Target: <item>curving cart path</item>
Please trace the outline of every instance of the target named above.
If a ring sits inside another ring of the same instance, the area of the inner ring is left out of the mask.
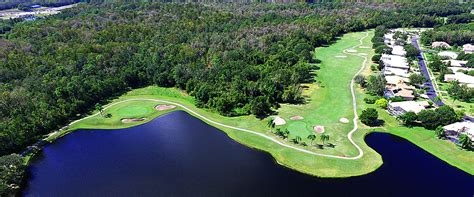
[[[223,124],[212,120],[196,112],[181,104],[170,101],[159,99],[137,98],[133,98],[124,100],[114,103],[107,105],[103,110],[107,109],[118,104],[130,101],[152,101],[169,104],[175,105],[211,124],[231,129],[253,134],[271,141],[282,146],[301,152],[313,155],[331,158],[350,160],[355,160],[361,158],[364,154],[363,150],[356,144],[352,138],[353,134],[358,128],[358,120],[356,99],[354,87],[354,78],[363,71],[367,62],[367,58],[366,54],[354,53],[346,51],[352,49],[353,49],[364,44],[362,40],[369,36],[367,31],[365,36],[359,39],[359,44],[352,47],[343,51],[343,53],[348,55],[352,55],[364,58],[364,60],[360,69],[353,77],[350,85],[352,97],[354,117],[353,122],[354,128],[349,132],[347,136],[349,140],[357,149],[359,153],[357,156],[350,157],[334,155],[325,154],[319,153],[304,149],[284,143],[272,137],[266,135],[262,133],[246,129]],[[80,121],[96,116],[101,113],[97,113],[72,122],[68,125],[70,126]]]

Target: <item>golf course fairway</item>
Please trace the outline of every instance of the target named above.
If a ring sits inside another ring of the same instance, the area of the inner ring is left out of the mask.
[[[380,155],[364,143],[364,135],[376,130],[364,126],[356,119],[354,112],[358,113],[369,105],[363,102],[364,95],[362,91],[351,83],[353,77],[360,72],[366,72],[371,63],[370,60],[373,53],[371,40],[374,30],[364,32],[348,33],[334,43],[327,47],[320,47],[315,50],[315,57],[322,62],[316,66],[320,67],[315,72],[315,82],[310,84],[301,84],[304,88],[303,92],[306,102],[300,105],[281,104],[276,116],[285,120],[285,124],[270,128],[267,123],[276,117],[268,117],[264,119],[259,119],[253,116],[225,117],[207,109],[197,108],[193,98],[185,93],[175,88],[166,88],[151,86],[133,90],[110,102],[105,106],[102,112],[95,111],[92,115],[73,122],[64,130],[52,133],[48,136],[47,140],[51,141],[77,129],[113,129],[130,127],[145,123],[163,114],[178,110],[182,110],[225,132],[231,138],[247,146],[270,153],[275,159],[280,164],[304,173],[320,177],[346,177],[362,175],[372,172],[382,165],[382,159]],[[323,133],[315,132],[315,126],[324,127],[324,134],[330,136],[325,146],[321,146],[320,137]],[[281,139],[273,133],[276,129],[286,130],[290,131],[288,139]],[[400,127],[393,119],[389,119],[390,127],[377,129],[381,132],[388,132],[394,128]],[[154,109],[158,104],[166,104],[176,106],[176,108],[160,111]],[[142,121],[124,123],[122,119],[142,119]],[[298,137],[302,139],[298,145],[290,141]],[[316,140],[306,139],[311,134],[316,135]],[[383,118],[393,118],[384,113]],[[466,168],[462,169],[472,173],[472,169]],[[399,136],[406,137],[401,133],[394,133]],[[341,119],[346,119],[350,122],[342,122]],[[297,115],[300,119],[291,119]],[[416,141],[409,140],[420,146]]]

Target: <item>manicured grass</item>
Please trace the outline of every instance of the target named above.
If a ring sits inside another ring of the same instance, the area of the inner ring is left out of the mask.
[[[309,150],[320,153],[343,156],[357,156],[357,151],[347,138],[347,134],[352,128],[352,122],[348,124],[339,123],[341,116],[353,120],[351,97],[349,89],[350,80],[360,67],[364,58],[343,54],[342,51],[358,44],[360,38],[364,37],[364,32],[346,34],[332,46],[316,49],[317,58],[321,60],[320,70],[316,71],[316,83],[306,84],[309,88],[305,89],[304,93],[307,97],[307,103],[300,105],[283,105],[278,111],[278,115],[285,119],[288,124],[278,127],[290,129],[290,139],[300,136],[306,143],[310,144],[306,137],[313,132],[311,128],[315,125],[322,125],[326,127],[326,134],[330,135],[330,143],[334,144],[336,148],[326,148],[322,149],[312,146],[304,147]],[[362,128],[354,133],[353,139],[364,150],[364,156],[356,160],[337,159],[312,155],[287,148],[256,135],[213,125],[226,133],[232,138],[247,146],[268,152],[281,164],[307,174],[323,177],[346,177],[367,174],[378,168],[383,163],[380,155],[365,144],[364,137],[367,133],[375,131],[391,133],[406,138],[419,146],[453,165],[473,174],[472,159],[472,152],[461,151],[448,142],[435,139],[432,132],[421,128],[406,128],[399,125],[398,121],[383,110],[378,109],[382,119],[386,121],[385,127],[377,128],[368,128],[359,123]],[[275,136],[266,125],[269,118],[262,120],[258,119],[253,116],[225,117],[211,111],[195,107],[193,98],[174,88],[162,88],[154,86],[133,90],[109,103],[114,103],[128,99],[137,98],[147,98],[169,100],[183,105],[212,120],[225,124],[260,132],[279,140],[284,141]],[[95,116],[72,125],[68,130],[49,137],[52,140],[78,128],[104,128],[111,129],[131,127],[143,123],[121,123],[121,118],[147,118],[145,122],[170,111],[160,112],[156,111],[152,108],[159,102],[151,101],[128,101],[113,106],[104,110],[103,114],[112,113],[112,118],[105,118],[101,116]],[[375,106],[365,104],[362,100],[366,95],[359,89],[356,94],[359,114],[362,109]],[[362,53],[367,53],[369,60],[374,52],[368,48],[354,48]],[[370,40],[374,31],[369,31],[370,36],[363,40],[363,46],[371,46]],[[289,118],[295,115],[303,116],[305,120],[290,120]],[[370,73],[369,65],[373,63],[368,60],[364,73]],[[339,55],[346,55],[348,58],[335,58]],[[291,144],[287,139],[284,143]],[[173,110],[183,110],[177,108]]]
[[[352,128],[352,123],[346,124],[338,123],[341,116],[352,120],[353,116],[349,86],[352,76],[360,69],[363,58],[347,55],[347,58],[334,58],[338,55],[344,55],[342,51],[358,44],[360,39],[367,33],[359,32],[347,34],[334,44],[328,47],[316,49],[317,58],[322,60],[321,69],[317,72],[316,84],[305,84],[310,87],[305,90],[308,103],[301,105],[283,105],[278,111],[278,115],[284,118],[288,124],[281,127],[287,127],[291,130],[290,139],[299,136],[310,145],[306,137],[313,132],[312,127],[316,125],[324,125],[326,129],[326,134],[330,135],[330,143],[335,144],[335,148],[320,149],[312,146],[305,148],[319,153],[343,156],[357,156],[357,150],[350,143],[347,138],[347,134]],[[355,141],[364,149],[364,155],[361,159],[353,160],[337,159],[312,155],[287,148],[255,135],[213,125],[227,133],[232,138],[248,146],[268,152],[274,156],[278,163],[308,174],[324,177],[345,177],[366,174],[378,168],[382,163],[381,156],[365,145],[363,139],[364,133],[354,133]],[[211,119],[224,124],[261,132],[276,139],[283,140],[275,136],[266,125],[269,118],[262,120],[258,119],[253,116],[224,117],[205,109],[195,108],[193,98],[174,88],[162,88],[154,86],[133,90],[117,99],[109,102],[113,103],[132,98],[148,98],[168,100],[179,103]],[[68,130],[50,137],[51,140],[73,130],[81,128],[104,128],[113,129],[130,127],[140,123],[121,123],[120,118],[147,118],[145,122],[166,112],[149,111],[158,103],[151,101],[129,101],[112,106],[105,110],[102,114],[112,114],[112,118],[105,118],[101,116],[94,116],[71,126]],[[368,37],[364,39],[364,46],[371,47],[370,40],[374,31],[370,31]],[[288,118],[294,115],[304,116],[304,120],[293,121]],[[355,48],[360,52],[372,54],[370,48]]]

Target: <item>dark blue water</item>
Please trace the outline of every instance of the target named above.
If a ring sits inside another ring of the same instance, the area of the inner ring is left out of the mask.
[[[443,162],[403,139],[386,134],[375,133],[366,137],[366,142],[383,156],[384,164],[377,171],[364,176],[342,179],[321,179],[302,174],[276,164],[270,155],[244,146],[227,137],[224,133],[185,113],[178,111],[158,118],[144,125],[122,130],[82,130],[72,133],[44,148],[43,156],[35,161],[29,169],[31,176],[23,196],[69,196],[222,196],[397,196],[460,196],[472,197],[474,193],[474,177]]]

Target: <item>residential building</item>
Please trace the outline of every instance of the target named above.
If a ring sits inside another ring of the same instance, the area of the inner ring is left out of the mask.
[[[387,85],[386,86],[384,93],[385,98],[399,97],[403,98],[405,100],[410,101],[415,99],[415,88],[416,87],[407,85],[408,84],[404,83],[410,80],[407,78],[395,76],[386,76]]]
[[[394,55],[382,54],[381,59],[384,65],[384,67],[389,67],[405,69],[409,69],[408,60],[404,57],[396,55]]]
[[[474,45],[470,44],[465,44],[464,46],[463,44],[463,49],[464,53],[469,54],[474,53]]]
[[[446,49],[451,47],[448,43],[444,42],[442,42],[436,41],[438,42],[433,42],[431,46],[433,48],[441,48]]]
[[[445,57],[451,59],[456,59],[458,55],[457,54],[457,53],[449,51],[441,51],[443,52],[439,52],[438,55],[442,57]]]
[[[418,113],[430,106],[430,104],[426,101],[417,102],[413,101],[403,101],[401,102],[390,102],[388,106],[388,112],[392,115],[397,116],[410,112]]]
[[[410,82],[409,78],[405,77],[393,76],[387,76],[385,77],[387,85],[392,84],[390,85],[394,85],[402,83],[408,83]]]
[[[459,139],[458,138],[461,134],[465,134],[472,140],[474,140],[474,122],[472,122],[468,120],[465,120],[461,122],[452,123],[454,124],[447,125],[443,127],[445,131],[447,136],[455,139]]]
[[[391,67],[387,67],[387,66],[383,68],[383,72],[384,76],[397,76],[407,78],[409,77],[409,69],[397,68]]]
[[[444,76],[444,80],[447,82],[452,81],[457,81],[461,84],[465,84],[469,87],[474,88],[474,76],[471,76],[460,72],[456,72],[453,74],[447,74]]]
[[[452,67],[465,67],[465,66],[468,62],[469,61],[457,60],[443,60],[442,62],[446,64],[448,64]]]
[[[394,34],[395,33],[388,33],[384,35],[384,43],[387,45],[394,45],[395,41],[393,38]]]
[[[397,45],[396,45],[392,47],[392,54],[394,55],[401,56],[405,56],[406,54],[406,52],[403,46]]]

